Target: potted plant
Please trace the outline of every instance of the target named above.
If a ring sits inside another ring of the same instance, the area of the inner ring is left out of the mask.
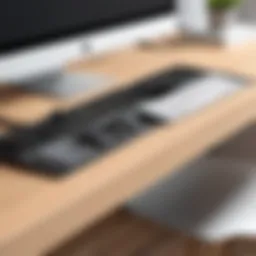
[[[209,1],[210,15],[211,28],[212,32],[215,36],[221,36],[227,26],[232,19],[234,12],[235,9],[239,6],[242,1],[243,0],[207,0]]]

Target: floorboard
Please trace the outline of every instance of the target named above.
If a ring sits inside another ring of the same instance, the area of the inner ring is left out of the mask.
[[[62,247],[47,256],[245,256],[256,256],[256,242],[251,239],[238,239],[220,244],[209,244],[201,241],[177,231],[173,231],[147,220],[129,213],[123,210],[112,215],[90,230],[83,233]]]

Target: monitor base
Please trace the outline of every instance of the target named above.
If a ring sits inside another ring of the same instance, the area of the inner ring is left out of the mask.
[[[43,76],[32,78],[22,81],[18,82],[18,87],[22,88],[22,90],[43,94],[50,95],[50,96],[66,98],[67,97],[78,95],[87,91],[97,89],[101,87],[109,85],[111,82],[110,78],[106,76],[98,74],[78,73],[74,73],[62,71],[58,71],[53,73],[47,74]]]

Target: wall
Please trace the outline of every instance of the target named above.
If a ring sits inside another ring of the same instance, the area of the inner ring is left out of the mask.
[[[256,1],[254,0],[243,0],[243,3],[241,9],[241,16],[244,20],[253,21],[251,22],[256,22]]]

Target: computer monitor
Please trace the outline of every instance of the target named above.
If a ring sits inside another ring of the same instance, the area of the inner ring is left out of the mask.
[[[58,92],[61,86],[65,92],[65,85],[72,83],[73,91],[75,86],[84,88],[86,81],[91,85],[102,80],[96,75],[87,76],[87,81],[85,75],[81,76],[64,72],[63,65],[69,61],[80,56],[82,51],[84,40],[89,33],[130,22],[133,22],[158,15],[170,13],[173,7],[172,0],[137,0],[135,1],[127,0],[23,0],[19,1],[15,0],[5,0],[0,2],[0,84],[19,85],[21,84],[31,89],[47,90]]]

